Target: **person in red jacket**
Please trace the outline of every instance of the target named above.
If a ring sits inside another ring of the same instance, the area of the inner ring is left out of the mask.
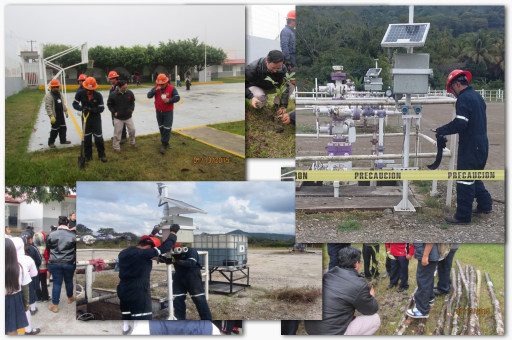
[[[396,258],[391,260],[391,266],[390,283],[387,289],[391,289],[398,285],[399,280],[400,282],[399,287],[397,291],[401,292],[409,288],[408,279],[408,270],[409,260],[413,257],[414,253],[414,248],[413,244],[405,243],[387,243],[385,244],[388,255],[389,254]]]
[[[158,84],[148,92],[147,97],[152,98],[155,96],[156,117],[161,135],[161,142],[162,144],[159,150],[161,154],[165,154],[165,150],[169,146],[169,142],[173,121],[173,115],[174,103],[180,102],[180,97],[175,87],[169,84],[169,78],[164,75],[166,74],[159,74],[155,83]]]

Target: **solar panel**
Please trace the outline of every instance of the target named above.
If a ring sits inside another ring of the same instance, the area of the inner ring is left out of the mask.
[[[416,24],[390,24],[382,41],[381,44],[382,47],[419,47],[424,46],[429,29],[431,23],[418,23]]]
[[[369,77],[378,77],[382,70],[381,68],[371,68],[367,71],[366,76]]]

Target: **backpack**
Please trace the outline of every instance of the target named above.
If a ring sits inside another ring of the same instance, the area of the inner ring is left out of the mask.
[[[439,260],[442,260],[447,257],[450,252],[453,245],[453,243],[437,243],[437,246],[440,258]]]

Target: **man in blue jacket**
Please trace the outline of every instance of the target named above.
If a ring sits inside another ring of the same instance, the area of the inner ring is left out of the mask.
[[[285,65],[288,70],[296,67],[296,46],[295,31],[296,23],[295,14],[295,10],[291,10],[287,15],[286,20],[286,25],[283,29],[280,34],[280,43],[281,49],[285,57]]]
[[[207,302],[203,286],[198,253],[194,248],[189,247],[187,252],[173,255],[175,272],[173,279],[173,292],[175,315],[178,320],[186,320],[186,310],[185,299],[188,292],[196,306],[201,320],[212,320],[212,316]],[[181,247],[181,243],[173,245],[173,248]]]
[[[459,140],[457,164],[457,170],[484,170],[488,156],[489,145],[487,133],[486,105],[484,100],[469,84],[472,76],[469,71],[453,70],[447,78],[447,91],[454,94],[457,98],[455,119],[449,123],[436,129],[436,135],[444,135],[459,134]],[[481,180],[468,181],[464,180],[456,180],[457,194],[457,210],[454,216],[448,216],[443,219],[449,224],[467,224],[471,222],[472,214],[488,214],[492,212],[492,199]],[[476,197],[477,203],[476,211],[472,209],[473,202]]]

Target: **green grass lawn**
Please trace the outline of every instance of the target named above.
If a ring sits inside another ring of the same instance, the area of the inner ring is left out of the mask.
[[[241,120],[241,121],[232,122],[215,124],[207,125],[207,126],[215,129],[224,131],[228,132],[242,136],[245,136],[245,120]]]
[[[505,314],[505,288],[504,265],[505,257],[504,244],[462,244],[454,256],[453,268],[458,272],[455,260],[459,260],[464,270],[466,264],[472,266],[477,270],[481,270],[482,278],[479,308],[484,309],[489,308],[490,314],[479,315],[479,322],[482,335],[496,335],[495,328],[494,310],[484,273],[488,272],[494,285],[494,290],[500,303],[503,318]],[[375,295],[379,305],[379,315],[381,319],[381,325],[375,335],[392,335],[404,313],[399,310],[406,304],[409,297],[417,286],[416,281],[416,269],[419,262],[414,259],[409,262],[409,289],[402,296],[394,290],[386,290],[390,279],[374,280]],[[435,330],[444,302],[444,296],[437,296],[425,326],[425,335],[431,335]],[[418,320],[414,320],[410,325],[407,331],[406,335],[414,335],[418,327]],[[383,256],[379,265],[379,271],[382,275],[385,271],[385,261]],[[465,290],[462,291],[461,308],[465,308],[466,304]],[[323,262],[323,268],[328,269],[328,256]],[[380,253],[385,252],[385,245],[380,243]],[[363,244],[351,244],[361,250]],[[462,315],[459,315],[459,331],[461,326]],[[361,263],[361,271],[363,271],[363,263]],[[455,308],[455,299],[453,308]]]
[[[217,81],[221,81],[224,83],[244,83],[245,81],[245,76],[236,76],[238,77],[233,77],[217,78],[213,78],[210,80],[217,82]]]
[[[77,160],[80,155],[80,146],[61,148],[54,149],[29,153],[26,151],[30,137],[44,94],[43,90],[37,91],[23,91],[6,99],[6,113],[5,185],[75,185],[76,181],[112,181],[116,180],[129,181],[169,180],[184,181],[209,180],[245,180],[245,160],[231,154],[181,135],[172,133],[170,145],[173,149],[168,149],[166,155],[161,155],[158,151],[161,144],[158,133],[137,137],[138,149],[134,149],[128,144],[121,145],[122,154],[114,153],[111,141],[105,140],[106,153],[109,163],[102,163],[98,158],[93,144],[93,160],[87,163],[86,169],[78,169]],[[213,164],[197,162],[201,158],[210,157],[223,160]]]
[[[295,127],[292,125],[285,125],[280,122],[276,122],[277,115],[273,109],[273,104],[270,104],[266,107],[260,110],[256,110],[250,105],[250,101],[246,100],[246,118],[245,122],[246,138],[246,158],[295,158]],[[291,100],[286,112],[292,112],[295,108],[295,102]],[[273,103],[273,96],[269,96],[268,103]],[[275,131],[280,127],[285,129],[280,133]]]

